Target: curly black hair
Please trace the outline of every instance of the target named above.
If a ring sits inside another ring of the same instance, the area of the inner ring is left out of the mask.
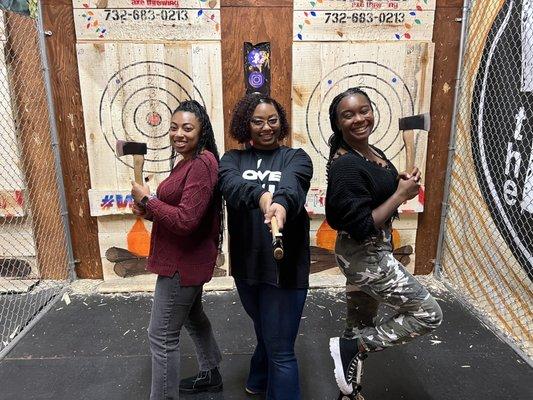
[[[257,106],[262,103],[272,104],[276,109],[279,115],[280,123],[280,132],[278,140],[282,140],[289,135],[290,129],[284,108],[274,99],[266,95],[254,93],[245,96],[239,100],[234,109],[232,114],[232,118],[230,126],[230,135],[241,144],[251,140],[250,124],[252,116]]]
[[[367,93],[358,87],[352,87],[337,95],[332,101],[329,108],[329,113],[330,125],[333,132],[329,138],[328,143],[330,150],[329,158],[326,167],[326,172],[329,173],[329,168],[334,157],[339,148],[343,148],[349,151],[350,147],[344,140],[341,129],[337,126],[338,115],[337,115],[339,103],[346,97],[357,95],[362,95],[367,99],[371,109],[373,110],[373,108],[371,100]]]

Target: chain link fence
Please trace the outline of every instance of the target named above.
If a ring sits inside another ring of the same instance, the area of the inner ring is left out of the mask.
[[[40,21],[29,16],[0,10],[0,360],[16,342],[61,294],[69,282],[69,262],[72,258],[68,238],[68,227],[65,223],[66,214],[62,181],[57,178],[62,176],[59,159],[47,70],[46,53],[44,49],[44,35]]]
[[[533,76],[533,1],[519,0],[465,0],[462,61],[450,153],[441,237],[437,259],[438,273],[469,305],[520,353],[530,360],[533,355]]]

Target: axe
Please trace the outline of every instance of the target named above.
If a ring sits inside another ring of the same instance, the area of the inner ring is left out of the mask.
[[[430,114],[428,113],[418,115],[400,118],[399,121],[399,130],[403,131],[403,138],[406,154],[406,172],[409,173],[413,170],[415,161],[415,153],[416,149],[415,144],[414,130],[422,130],[428,132],[430,129]]]
[[[135,142],[129,141],[117,140],[116,145],[116,154],[120,157],[127,155],[133,155],[134,167],[134,172],[135,182],[143,186],[143,175],[144,155],[147,154],[147,143]]]
[[[280,232],[277,220],[274,215],[271,219],[271,225],[272,235],[273,243],[272,241],[273,249],[273,255],[276,260],[281,260],[284,256],[283,244],[282,239],[282,233]]]
[[[127,155],[132,155],[134,163],[134,178],[136,183],[140,185],[144,185],[143,178],[144,155],[147,154],[147,144],[145,143],[117,140],[116,145],[116,154],[120,157]],[[141,218],[137,216],[137,221],[127,235],[128,248],[134,248],[139,249],[139,246],[144,246],[147,242],[149,249],[150,236],[144,225]],[[140,260],[132,261],[125,260],[124,262],[118,262],[115,266],[115,273],[120,276],[126,276],[128,267],[137,270],[143,266],[145,262]]]

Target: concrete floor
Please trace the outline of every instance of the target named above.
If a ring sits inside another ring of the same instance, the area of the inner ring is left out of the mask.
[[[114,295],[81,294],[71,296],[72,303],[59,302],[0,363],[0,400],[36,399],[71,400],[149,399],[150,359],[146,332],[151,304],[151,294]],[[460,400],[533,400],[533,371],[515,352],[499,339],[448,293],[436,294],[444,311],[444,323],[436,333],[409,344],[371,355],[365,363],[364,392],[365,400]],[[343,291],[339,289],[314,289],[309,292],[297,344],[303,400],[335,400],[338,393],[332,373],[333,366],[328,349],[328,338],[342,333],[345,304]],[[216,394],[183,396],[182,399],[244,399],[243,387],[250,357],[255,344],[251,322],[245,314],[235,291],[207,292],[204,297],[205,308],[212,321],[224,358],[221,368],[224,380],[224,391]],[[182,376],[188,376],[196,372],[194,350],[188,335],[184,332],[182,343]]]

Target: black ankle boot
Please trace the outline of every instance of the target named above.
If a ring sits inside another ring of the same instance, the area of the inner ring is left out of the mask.
[[[223,387],[222,378],[220,373],[217,367],[216,367],[208,371],[201,371],[195,376],[189,377],[181,380],[179,388],[180,392],[187,393],[214,392],[218,392],[221,391]]]

